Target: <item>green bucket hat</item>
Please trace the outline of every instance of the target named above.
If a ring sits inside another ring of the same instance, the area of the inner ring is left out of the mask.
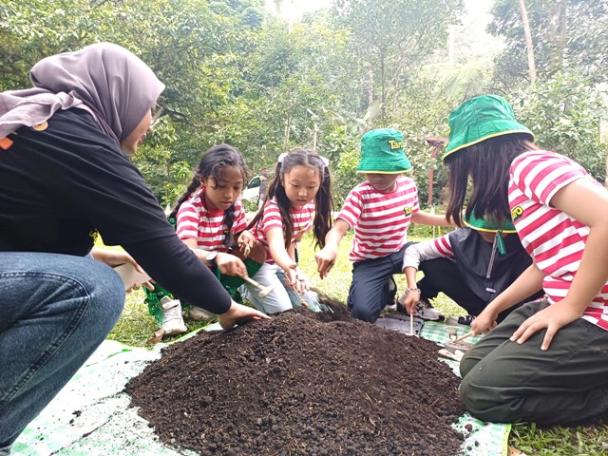
[[[469,217],[464,216],[463,221],[466,226],[477,231],[495,233],[499,232],[508,234],[512,234],[517,232],[512,222],[507,220],[502,223],[490,220],[486,218],[480,217],[475,216],[475,211],[473,211]]]
[[[412,165],[408,159],[404,150],[404,135],[400,131],[390,128],[370,130],[361,137],[361,158],[356,173],[363,173],[396,174],[402,173],[411,169]]]
[[[532,141],[534,137],[530,130],[516,120],[512,108],[504,98],[496,95],[481,95],[467,100],[450,113],[448,121],[450,129],[449,140],[443,155],[443,160],[458,150],[465,148],[491,138],[508,134],[523,133],[530,135]]]
[[[464,225],[476,231],[496,234],[493,249],[497,249],[502,256],[506,253],[506,245],[502,235],[505,234],[512,234],[517,232],[511,221],[507,220],[501,223],[485,218],[475,216],[475,211],[474,209],[469,217],[463,216]]]

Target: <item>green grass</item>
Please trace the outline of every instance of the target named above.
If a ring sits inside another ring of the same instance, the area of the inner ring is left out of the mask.
[[[539,429],[535,425],[515,424],[509,440],[509,445],[516,447],[528,455],[551,456],[598,456],[608,454],[608,426],[580,427],[572,428],[556,427],[549,429]],[[327,278],[321,281],[316,272],[313,244],[310,238],[306,238],[300,248],[301,267],[311,280],[311,284],[333,297],[345,302],[351,279],[351,265],[347,257],[351,238],[346,236],[340,246],[340,251],[336,264]],[[127,298],[125,309],[118,323],[108,337],[133,346],[144,346],[156,328],[154,320],[149,316],[143,300],[142,290],[130,293]],[[447,317],[461,315],[466,313],[446,296],[440,295],[434,302],[434,306]],[[191,331],[203,325],[202,323],[185,321]],[[400,290],[406,285],[401,275],[397,280]],[[423,240],[414,237],[411,240]]]

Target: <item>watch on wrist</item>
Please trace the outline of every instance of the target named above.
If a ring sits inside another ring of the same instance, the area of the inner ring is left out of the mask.
[[[417,288],[407,288],[406,291],[409,292],[416,292],[420,293],[421,291],[420,289],[416,287]]]
[[[217,262],[216,261],[218,253],[217,251],[212,251],[208,253],[206,257],[206,262],[211,266],[217,266]]]

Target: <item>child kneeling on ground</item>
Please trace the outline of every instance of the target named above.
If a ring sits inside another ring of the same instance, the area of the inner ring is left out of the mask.
[[[348,306],[354,318],[374,323],[385,306],[394,304],[397,289],[392,275],[401,272],[408,231],[411,222],[432,225],[450,225],[444,216],[428,214],[419,210],[418,194],[415,182],[402,174],[413,168],[404,151],[404,136],[400,131],[389,128],[370,130],[361,139],[361,159],[356,173],[365,174],[365,181],[354,188],[348,195],[333,227],[326,237],[326,245],[316,256],[320,277],[324,278],[334,265],[337,256],[339,243],[349,229],[354,229],[354,238],[349,257],[353,264],[353,274],[348,299]],[[439,320],[443,317],[433,309],[424,309],[427,319]]]

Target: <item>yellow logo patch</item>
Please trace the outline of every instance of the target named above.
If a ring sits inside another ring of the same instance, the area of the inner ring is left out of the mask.
[[[99,236],[99,232],[96,230],[92,230],[89,232],[89,236],[92,241],[94,244],[96,243]]]
[[[404,207],[403,210],[406,216],[410,216],[412,214],[413,210],[413,208],[411,207]]]
[[[402,148],[402,143],[398,141],[393,140],[389,140],[388,143],[392,151],[394,149],[398,149]]]
[[[514,221],[522,215],[523,215],[523,208],[520,206],[515,206],[511,211],[511,217],[513,221]]]

